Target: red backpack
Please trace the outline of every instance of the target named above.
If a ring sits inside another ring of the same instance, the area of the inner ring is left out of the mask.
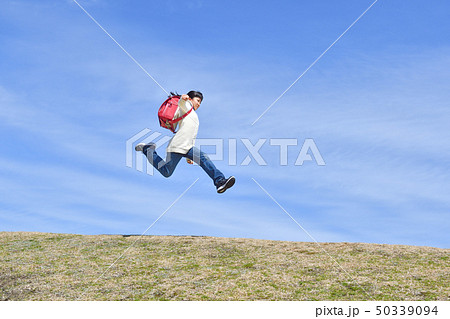
[[[160,107],[158,113],[159,122],[161,127],[168,129],[175,133],[176,124],[187,116],[191,112],[193,108],[192,108],[187,112],[178,118],[174,118],[176,112],[178,108],[178,103],[181,97],[180,95],[176,95],[172,93],[171,94]]]

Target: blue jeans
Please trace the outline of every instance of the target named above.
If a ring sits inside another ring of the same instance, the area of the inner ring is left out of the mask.
[[[203,152],[197,148],[193,146],[186,154],[176,153],[171,152],[167,153],[167,161],[164,161],[155,151],[148,148],[144,148],[143,152],[146,156],[149,162],[165,177],[170,177],[173,173],[175,169],[182,157],[185,157],[193,161],[201,167],[208,175],[213,181],[215,186],[219,186],[224,182],[225,178],[224,174],[218,170],[208,156],[208,155]]]

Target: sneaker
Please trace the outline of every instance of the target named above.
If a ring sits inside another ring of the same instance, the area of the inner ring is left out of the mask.
[[[146,143],[140,143],[135,146],[135,151],[139,151],[143,152],[144,149],[147,145],[148,147],[146,148],[149,148],[153,150],[157,149],[156,148],[156,144],[154,143],[144,144]]]
[[[219,186],[217,186],[217,193],[222,193],[226,191],[227,189],[232,187],[235,183],[235,178],[236,177],[232,176],[227,179]]]

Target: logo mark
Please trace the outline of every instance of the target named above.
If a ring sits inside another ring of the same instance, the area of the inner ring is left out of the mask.
[[[126,166],[137,170],[141,172],[145,172],[150,175],[153,175],[154,169],[152,165],[147,162],[145,155],[136,152],[134,147],[139,143],[143,143],[147,144],[153,141],[156,145],[156,150],[171,139],[171,137],[163,135],[163,134],[156,131],[152,131],[150,128],[145,128],[130,138],[126,142]]]

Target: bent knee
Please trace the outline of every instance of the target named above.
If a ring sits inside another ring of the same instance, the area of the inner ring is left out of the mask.
[[[201,161],[202,162],[210,161],[210,159],[208,155],[204,153],[200,153],[202,154],[195,154],[192,158],[191,160],[195,162],[195,163],[200,165]]]
[[[166,171],[162,171],[161,173],[165,178],[169,178],[173,173],[173,172]]]

